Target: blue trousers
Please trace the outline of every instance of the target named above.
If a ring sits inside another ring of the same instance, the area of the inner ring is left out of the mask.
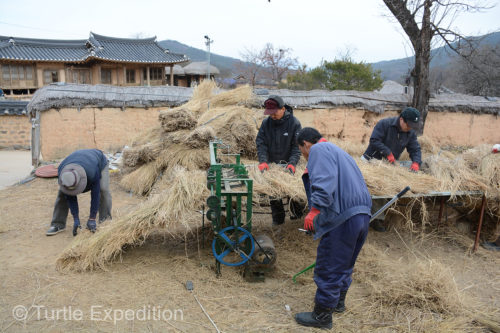
[[[369,225],[370,216],[365,214],[359,214],[352,217],[336,228],[323,235],[318,246],[314,278],[317,288],[315,299],[315,303],[320,306],[326,308],[336,308],[341,291],[347,291],[352,281],[352,274],[355,262],[367,236]]]

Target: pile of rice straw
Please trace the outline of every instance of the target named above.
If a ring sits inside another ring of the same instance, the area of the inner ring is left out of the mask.
[[[208,142],[215,138],[221,139],[230,147],[224,152],[240,153],[248,167],[250,176],[254,181],[254,204],[267,204],[269,196],[294,198],[302,203],[306,202],[301,177],[306,164],[302,159],[298,166],[294,177],[276,164],[268,172],[261,174],[257,168],[255,140],[263,115],[263,111],[248,107],[255,98],[250,87],[246,86],[229,91],[219,92],[214,82],[205,81],[196,88],[190,101],[179,107],[161,112],[160,117],[161,126],[144,133],[132,143],[132,147],[124,152],[124,170],[128,173],[123,176],[121,184],[125,189],[140,195],[149,195],[146,201],[135,211],[127,215],[116,218],[88,239],[78,236],[69,248],[64,251],[56,263],[60,269],[87,270],[103,268],[105,264],[120,255],[123,247],[141,244],[151,232],[161,229],[181,237],[199,226],[201,220],[198,212],[208,196],[206,188],[206,171],[210,165]],[[411,186],[411,193],[428,193],[434,191],[485,191],[490,199],[490,212],[498,215],[500,153],[492,156],[486,147],[478,147],[459,154],[440,150],[426,137],[419,139],[424,155],[423,172],[411,173],[407,168],[395,167],[383,161],[364,163],[358,159],[366,147],[362,145],[332,140],[355,158],[364,176],[371,194],[393,196],[407,186]]]

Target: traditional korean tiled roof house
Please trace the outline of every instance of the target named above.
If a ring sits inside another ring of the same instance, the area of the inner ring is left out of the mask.
[[[191,63],[183,67],[183,69],[186,79],[187,86],[194,86],[200,83],[206,78],[208,71],[208,62],[191,62]],[[210,79],[214,79],[216,75],[220,74],[220,71],[214,66],[210,64]]]
[[[189,58],[184,55],[172,53],[158,45],[156,37],[141,39],[115,38],[99,35],[91,32],[89,38],[85,40],[55,40],[23,38],[0,36],[0,87],[7,96],[14,95],[32,94],[36,89],[51,83],[58,82],[92,84],[104,84],[124,86],[137,86],[174,85],[174,77],[172,69],[168,78],[165,74],[165,67],[173,68],[174,65],[188,62]]]

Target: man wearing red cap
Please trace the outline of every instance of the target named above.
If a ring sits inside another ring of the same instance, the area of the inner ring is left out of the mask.
[[[259,163],[259,170],[262,172],[269,170],[269,163],[283,164],[293,175],[295,172],[295,167],[300,158],[301,154],[296,142],[296,136],[301,129],[301,125],[298,119],[293,116],[293,110],[290,106],[286,105],[281,97],[272,94],[264,103],[265,110],[264,114],[270,116],[263,120],[256,139]],[[273,225],[280,225],[284,223],[285,217],[285,213],[281,198],[273,198],[270,202],[271,205]]]

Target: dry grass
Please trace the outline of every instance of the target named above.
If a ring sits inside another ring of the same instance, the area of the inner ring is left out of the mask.
[[[99,268],[104,269],[107,263],[117,258],[122,252],[124,247],[141,245],[153,231],[163,230],[173,235],[179,235],[191,231],[194,225],[200,222],[199,214],[196,210],[208,195],[208,191],[205,184],[207,175],[200,171],[188,171],[177,166],[169,177],[169,188],[142,203],[132,212],[124,216],[104,224],[96,234],[85,233],[77,236],[69,248],[65,250],[57,262],[57,268],[64,270],[74,270],[78,271],[93,270]]]
[[[301,175],[304,172],[305,164],[298,164],[296,170],[296,175],[293,175],[283,167],[274,164],[270,166],[270,170],[263,173],[257,167],[258,163],[254,162],[254,164],[248,166],[249,174],[250,178],[254,180],[254,191],[257,195],[253,197],[256,205],[269,205],[269,197],[275,197],[277,198],[288,197],[303,203],[307,203],[307,200],[303,186],[302,179],[297,175]]]
[[[141,166],[137,169],[128,174],[124,175],[120,183],[121,186],[125,189],[139,195],[147,195],[150,191],[159,176],[161,171],[155,162],[151,162]]]
[[[161,111],[159,117],[162,127],[165,132],[171,132],[183,129],[192,129],[196,124],[196,120],[192,112],[187,109],[180,107],[169,110]]]

